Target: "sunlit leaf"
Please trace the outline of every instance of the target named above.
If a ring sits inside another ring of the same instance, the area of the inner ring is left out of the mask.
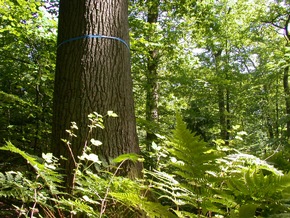
[[[137,162],[139,160],[140,156],[134,153],[130,153],[126,154],[123,154],[112,160],[114,161],[112,162],[119,163],[126,160],[130,160],[134,162]]]
[[[92,139],[90,141],[94,146],[98,146],[102,145],[102,142],[98,140]]]

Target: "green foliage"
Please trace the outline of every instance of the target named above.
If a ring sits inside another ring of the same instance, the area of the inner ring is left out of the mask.
[[[0,148],[0,150],[4,150],[12,152],[21,155],[33,168],[36,172],[37,177],[39,177],[44,180],[43,181],[43,185],[44,185],[49,188],[52,195],[60,193],[57,190],[62,180],[62,176],[56,171],[53,170],[56,168],[56,159],[48,154],[46,155],[42,155],[45,157],[44,162],[43,164],[38,161],[37,158],[27,154],[14,146],[11,142],[7,142],[6,146]]]
[[[134,181],[123,177],[117,176],[118,171],[123,163],[127,160],[137,161],[138,156],[131,154],[121,156],[116,158],[113,162],[120,163],[113,173],[107,170],[114,166],[101,167],[101,162],[85,158],[88,154],[84,153],[80,158],[79,166],[76,170],[75,186],[72,195],[63,192],[61,186],[62,178],[59,174],[57,166],[58,166],[57,160],[50,154],[44,154],[42,158],[33,157],[20,150],[8,142],[6,146],[0,148],[1,149],[19,154],[33,167],[34,171],[27,175],[20,172],[15,172],[11,171],[0,174],[0,182],[1,186],[0,193],[0,197],[9,198],[12,202],[12,199],[19,201],[23,206],[30,203],[34,205],[33,208],[24,208],[26,215],[36,207],[40,207],[45,209],[47,217],[52,217],[48,215],[58,213],[58,216],[63,217],[66,210],[72,214],[85,214],[89,217],[115,217],[119,213],[121,217],[125,217],[129,213],[131,217],[144,214],[150,217],[174,217],[169,208],[158,203],[149,201],[143,194],[146,188],[142,181]],[[90,168],[91,164],[86,161],[92,161],[98,172],[93,172]],[[57,208],[56,211],[53,207]]]
[[[201,138],[188,130],[185,122],[183,122],[181,116],[177,115],[176,123],[176,127],[173,131],[173,135],[170,141],[171,148],[168,150],[177,161],[171,164],[178,169],[177,174],[182,174],[182,177],[186,178],[190,178],[190,180],[204,178],[206,171],[212,171],[218,167],[214,164],[214,160],[219,156],[217,150],[212,147],[208,146]]]
[[[170,205],[178,217],[191,217],[204,216],[210,213],[233,217],[253,217],[258,214],[264,217],[277,214],[288,214],[289,206],[290,174],[284,174],[268,163],[255,156],[236,152],[233,154],[223,155],[215,149],[210,147],[187,129],[185,124],[178,115],[177,120],[176,127],[170,140],[168,150],[170,154],[172,162],[168,164],[166,169],[164,166],[163,171],[145,171],[151,186],[159,197],[165,204]]]
[[[32,188],[33,187],[37,188],[36,187],[38,186],[34,184],[32,185],[29,181],[24,178],[23,179],[23,174],[20,172],[18,172],[9,171],[4,173],[0,173],[0,179],[1,187],[0,196],[2,197],[9,198],[13,198],[20,199],[24,202],[28,202],[32,200],[34,195],[34,191]],[[15,187],[12,189],[11,191],[11,187]],[[30,188],[32,189],[28,188],[28,187],[32,187]]]
[[[94,139],[85,147],[81,156],[76,159],[76,168],[74,174],[74,182],[71,194],[64,192],[63,183],[63,177],[59,173],[58,160],[50,153],[42,155],[42,158],[32,156],[17,148],[10,142],[0,149],[6,151],[12,152],[21,156],[26,160],[29,166],[34,170],[30,173],[16,172],[11,171],[0,174],[0,198],[7,198],[11,201],[16,201],[15,208],[18,208],[18,213],[28,217],[28,213],[33,214],[35,209],[39,207],[43,209],[42,215],[46,217],[65,217],[66,212],[72,215],[80,216],[84,215],[90,217],[139,217],[143,215],[151,217],[174,217],[173,213],[169,211],[169,207],[163,206],[159,203],[148,200],[143,194],[147,188],[144,181],[136,181],[119,176],[118,174],[123,165],[130,161],[134,162],[140,161],[140,157],[135,154],[124,154],[116,158],[112,161],[112,165],[108,165],[100,161],[97,155],[91,153],[91,146],[99,146],[102,144]],[[88,116],[91,122],[90,129],[97,128],[104,128],[102,115],[95,113]],[[71,130],[67,131],[71,137],[76,137],[72,131],[78,128],[76,123],[72,123]],[[115,113],[109,111],[108,116],[116,117]],[[69,147],[70,145],[69,140],[64,140]]]
[[[289,207],[288,203],[289,201],[290,177],[289,173],[284,175],[282,172],[276,169],[265,161],[251,155],[242,154],[238,154],[230,155],[222,159],[221,166],[223,177],[227,177],[225,184],[223,182],[225,192],[234,196],[235,196],[235,202],[240,206],[239,211],[240,214],[248,213],[252,212],[253,217],[257,209],[259,209],[261,215],[267,216],[284,212],[289,211]]]
[[[22,156],[26,160],[33,171],[29,173],[11,171],[0,174],[0,181],[1,185],[0,192],[0,197],[9,198],[11,202],[15,201],[15,206],[17,209],[17,204],[21,203],[21,211],[18,206],[19,213],[28,217],[28,214],[33,212],[36,207],[40,207],[47,213],[55,213],[53,206],[50,201],[57,197],[58,194],[61,194],[60,187],[61,189],[62,176],[55,170],[57,166],[56,159],[50,154],[44,155],[43,159],[37,158],[39,157],[34,157],[17,148],[11,143],[7,142],[6,146],[0,148],[0,150],[3,150],[12,152]]]
[[[146,211],[142,213],[147,216],[148,217],[155,217],[166,218],[177,217],[171,212],[169,212],[169,207],[167,206],[163,206],[159,203],[155,202],[151,202],[147,200],[148,199],[142,197],[137,193],[138,194],[124,193],[111,193],[111,196],[115,198],[119,201],[123,203],[128,207],[133,209],[134,210],[136,214],[136,209],[133,208],[137,208],[141,211]]]
[[[178,114],[175,128],[168,144],[168,155],[171,160],[166,167],[162,168],[166,172],[162,171],[147,172],[148,178],[152,178],[151,183],[152,187],[157,190],[158,195],[168,204],[173,204],[172,209],[181,217],[191,214],[190,217],[194,217],[197,215],[205,215],[208,211],[224,214],[220,207],[222,205],[229,205],[232,201],[221,199],[215,196],[215,190],[221,181],[217,176],[219,168],[216,162],[217,158],[222,156],[217,150],[209,146],[197,136],[186,128],[186,123],[184,123]],[[169,166],[171,170],[166,170]]]
[[[5,140],[11,142],[26,151],[41,155],[42,152],[46,152],[48,144],[50,143],[50,132],[52,109],[51,101],[52,97],[53,89],[56,35],[56,20],[49,17],[44,8],[45,1],[35,0],[22,1],[6,0],[1,0],[0,17],[1,28],[0,33],[1,42],[0,73],[0,121],[2,125],[0,129],[0,143],[4,144]],[[0,155],[1,162],[5,158]],[[17,162],[13,158],[11,161]]]
[[[153,143],[149,156],[155,171],[146,171],[146,181],[132,181],[113,174],[128,160],[138,161],[141,157],[131,154],[121,155],[108,167],[89,149],[85,150],[79,159],[74,158],[81,163],[76,171],[76,182],[74,194],[70,196],[62,192],[61,185],[62,177],[59,173],[57,160],[50,153],[40,157],[27,154],[39,155],[49,147],[50,141],[56,36],[56,18],[58,0],[0,0],[0,37],[1,41],[0,72],[0,144],[10,141],[2,149],[0,162],[8,161],[14,166],[4,173],[3,168],[11,165],[1,163],[0,186],[0,196],[9,200],[27,217],[35,202],[45,211],[46,217],[61,216],[64,211],[96,217],[123,215],[129,217],[133,214],[152,216],[171,216],[173,211],[178,217],[200,217],[210,213],[233,217],[289,217],[289,148],[289,143],[285,133],[289,116],[286,111],[285,99],[289,96],[283,86],[282,74],[289,65],[289,46],[285,42],[286,33],[281,31],[289,17],[287,1],[235,1],[223,0],[216,2],[210,1],[159,1],[157,23],[149,25],[147,19],[148,6],[145,1],[129,1],[132,61],[137,120],[141,145],[145,141],[146,131],[168,136],[175,123],[174,114],[177,109],[182,111],[186,125],[178,115],[175,130],[167,143],[160,138]],[[148,122],[145,117],[147,81],[146,77],[150,50],[159,50],[158,65],[158,101],[159,123]],[[220,118],[224,115],[230,123],[227,127],[230,137],[228,141],[220,138],[221,123]],[[96,122],[88,128],[103,128],[102,115],[95,113],[88,118]],[[101,146],[102,142],[88,138],[89,146]],[[224,157],[213,145],[223,148],[228,155]],[[148,192],[156,198],[154,203],[146,199]],[[219,102],[225,103],[225,112],[219,110]],[[24,166],[20,163],[19,154],[28,164]],[[109,111],[106,116],[117,117],[113,111]],[[6,156],[8,150],[18,156]],[[267,158],[275,167],[259,158]],[[70,137],[74,137],[74,130],[69,130]],[[219,88],[223,90],[222,96],[218,94]],[[47,14],[45,8],[54,15]]]

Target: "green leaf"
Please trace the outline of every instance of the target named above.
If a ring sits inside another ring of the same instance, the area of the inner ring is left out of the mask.
[[[134,153],[130,153],[126,154],[123,154],[119,156],[114,159],[113,160],[114,163],[118,163],[122,162],[126,160],[130,160],[134,162],[135,162],[139,161],[140,157],[140,156]]]
[[[239,218],[254,218],[256,209],[257,209],[257,205],[253,204],[245,204],[247,205],[242,205],[239,210]]]

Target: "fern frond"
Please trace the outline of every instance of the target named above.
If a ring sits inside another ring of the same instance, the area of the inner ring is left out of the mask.
[[[217,151],[207,146],[207,143],[201,140],[199,136],[195,136],[189,129],[188,131],[186,124],[182,119],[180,115],[177,115],[176,120],[176,126],[171,137],[169,145],[171,146],[169,150],[170,152],[178,161],[171,164],[175,167],[184,173],[186,173],[182,175],[183,178],[192,180],[200,177],[204,177],[206,171],[214,171],[218,168],[214,163],[217,158],[221,156]]]
[[[142,211],[149,217],[172,218],[176,217],[172,212],[171,213],[168,206],[164,206],[158,203],[149,201],[145,198],[141,198],[138,194],[130,193],[110,193],[110,195],[116,199],[118,201],[128,206],[129,207],[133,207],[135,211],[137,209]]]
[[[35,170],[39,177],[43,179],[45,183],[50,190],[52,195],[53,194],[57,194],[59,193],[58,188],[59,188],[62,181],[62,176],[57,172],[49,168],[44,164],[41,163],[35,158],[14,146],[11,142],[7,142],[5,146],[1,147],[0,146],[0,150],[3,150],[12,152],[21,155]]]
[[[57,201],[59,206],[57,206],[61,209],[68,211],[70,211],[71,214],[84,214],[90,217],[100,217],[100,213],[93,207],[88,204],[85,200],[85,199],[80,198],[72,199],[68,199],[62,198],[58,200]]]
[[[27,180],[23,177],[22,173],[20,172],[9,171],[4,173],[6,174],[0,173],[0,197],[10,198],[11,197],[15,199],[21,199],[23,203],[24,202],[29,202],[33,201],[32,195],[33,196],[34,195],[34,191],[33,187],[36,186],[37,188],[37,184]]]

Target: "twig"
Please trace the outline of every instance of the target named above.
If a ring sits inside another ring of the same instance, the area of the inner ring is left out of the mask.
[[[272,157],[278,152],[281,145],[280,143],[277,148],[274,150],[273,154],[272,154],[263,160],[265,160],[266,161]]]
[[[34,192],[34,203],[32,208],[31,209],[31,213],[30,218],[33,218],[34,216],[33,217],[35,209],[37,202],[37,189],[35,189]]]
[[[113,175],[109,182],[108,187],[107,187],[105,195],[103,199],[102,200],[101,207],[100,218],[101,218],[104,213],[106,209],[106,200],[109,193],[111,183],[112,183],[114,178],[121,167],[126,160],[123,160],[119,165]]]

